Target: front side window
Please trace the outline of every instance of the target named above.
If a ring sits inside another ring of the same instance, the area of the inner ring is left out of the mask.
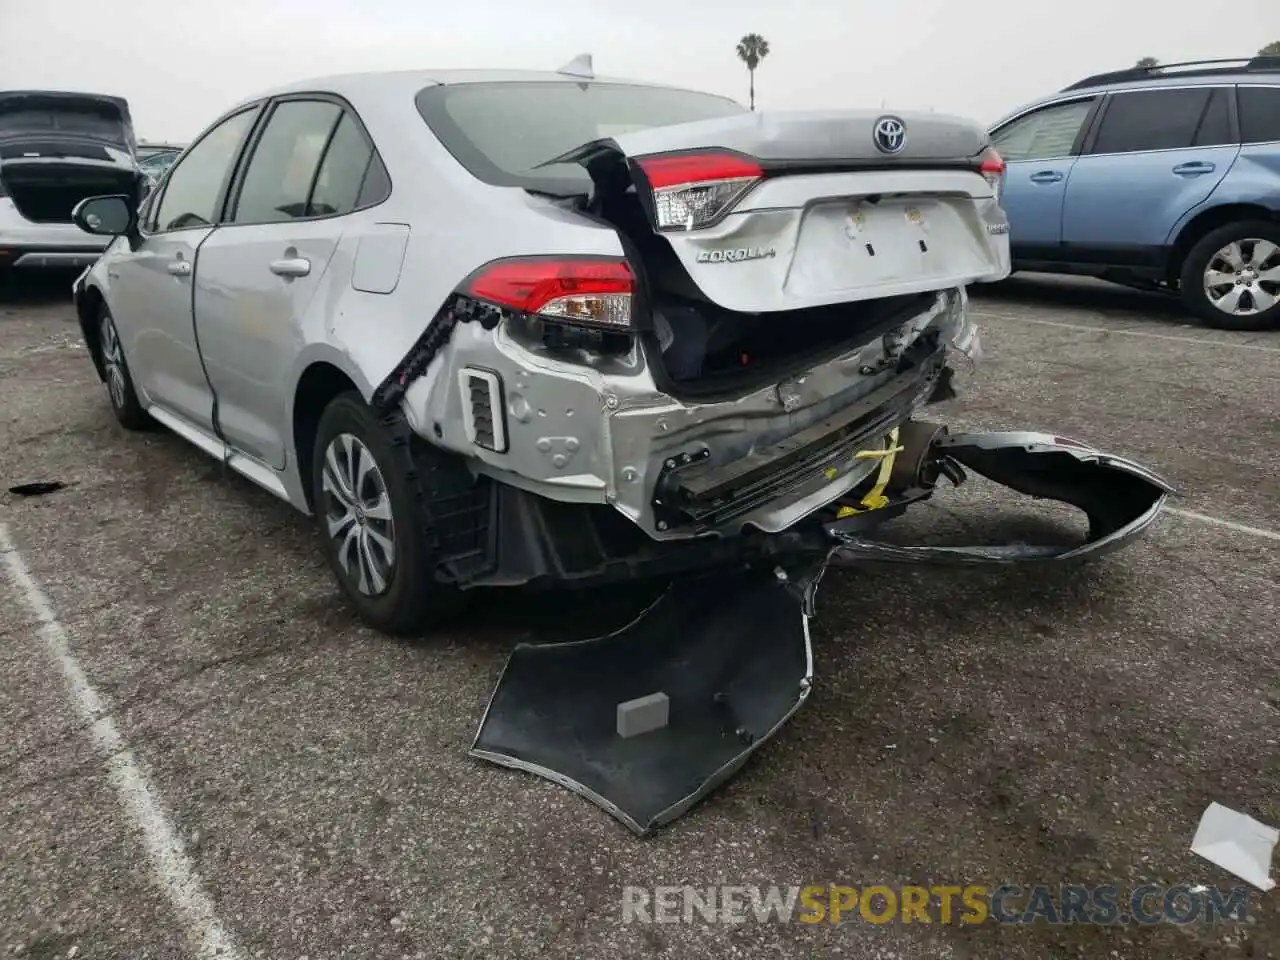
[[[1049,106],[1014,120],[995,132],[992,137],[993,146],[1006,162],[1054,159],[1069,156],[1094,103],[1091,98]]]
[[[257,114],[256,107],[236,114],[224,120],[200,139],[170,171],[154,224],[154,230],[165,231],[213,225],[219,216],[218,205],[225,181]]]
[[[1090,152],[1094,154],[1109,154],[1190,148],[1195,143],[1197,131],[1209,108],[1212,88],[1193,88],[1145,90],[1112,94],[1103,116],[1101,127]]]
[[[231,221],[238,224],[258,224],[275,223],[308,216],[307,200],[323,153],[342,111],[336,103],[314,100],[288,100],[277,105],[250,156]]]

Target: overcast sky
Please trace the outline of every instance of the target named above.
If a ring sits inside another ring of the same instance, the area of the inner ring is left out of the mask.
[[[165,0],[0,0],[0,88],[76,89],[122,95],[130,101],[139,138],[187,140],[237,100],[280,83],[337,72],[422,67],[505,67],[556,69],[580,52],[591,52],[597,73],[660,81],[722,93],[746,103],[748,75],[733,51],[741,34],[757,31],[773,49],[756,74],[759,109],[869,107],[930,108],[992,122],[1012,107],[1094,72],[1123,67],[1148,54],[1167,61],[1252,55],[1267,42],[1280,39],[1280,0],[1235,0],[1217,5],[1187,0],[717,0]]]

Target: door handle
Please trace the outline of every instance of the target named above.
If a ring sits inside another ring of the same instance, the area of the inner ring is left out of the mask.
[[[167,271],[172,275],[182,277],[189,276],[192,271],[191,262],[179,259],[172,261],[167,264]]]
[[[304,277],[310,274],[311,265],[308,259],[301,257],[273,260],[268,268],[275,274],[284,277]]]
[[[1197,175],[1214,172],[1215,166],[1213,163],[1202,161],[1194,161],[1177,165],[1172,168],[1172,172],[1177,175]]]
[[[1048,171],[1040,171],[1033,174],[1029,178],[1032,183],[1053,183],[1061,181],[1064,176],[1060,171],[1046,170]]]

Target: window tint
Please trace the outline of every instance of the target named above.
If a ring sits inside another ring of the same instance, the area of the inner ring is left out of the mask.
[[[340,107],[329,101],[283,101],[274,110],[250,157],[231,221],[237,223],[272,223],[307,216],[307,200],[320,158],[341,111]]]
[[[1212,91],[1208,88],[1160,89],[1114,94],[1107,106],[1099,133],[1090,152],[1096,154],[1120,153],[1191,147],[1201,118],[1204,114]]]
[[[1194,139],[1194,146],[1208,146],[1230,144],[1235,142],[1231,132],[1229,105],[1230,88],[1215,88],[1206,106]]]
[[[375,152],[366,173],[358,200],[358,206],[363,207],[378,203],[386,199],[390,192],[391,185],[388,173],[379,155]]]
[[[348,213],[358,205],[362,184],[372,156],[372,149],[353,117],[348,113],[344,113],[338,125],[321,164],[309,206],[308,215],[318,216]]]
[[[216,208],[222,186],[257,113],[256,108],[241,112],[225,120],[206,135],[170,170],[157,212],[155,229],[163,231],[213,224],[220,213]]]
[[[1280,142],[1280,87],[1256,87],[1242,86],[1238,89],[1240,124],[1243,143],[1249,143]]]
[[[1040,160],[1068,156],[1094,101],[1090,99],[1047,107],[1013,121],[995,133],[992,139],[994,147],[1005,161]]]

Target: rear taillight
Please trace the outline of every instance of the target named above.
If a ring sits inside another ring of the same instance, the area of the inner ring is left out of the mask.
[[[627,261],[598,258],[530,258],[498,261],[480,270],[466,285],[467,293],[475,298],[527,314],[550,318],[569,324],[579,324],[618,330],[630,330],[632,319],[632,301],[635,288],[635,277]]]
[[[646,157],[636,161],[652,189],[656,225],[659,230],[691,230],[711,225],[732,208],[763,176],[763,170],[755,160],[732,153],[705,153]]]
[[[1006,166],[1004,160],[995,149],[989,147],[983,154],[981,158],[979,168],[984,177],[990,185],[996,199],[1000,201]]]

